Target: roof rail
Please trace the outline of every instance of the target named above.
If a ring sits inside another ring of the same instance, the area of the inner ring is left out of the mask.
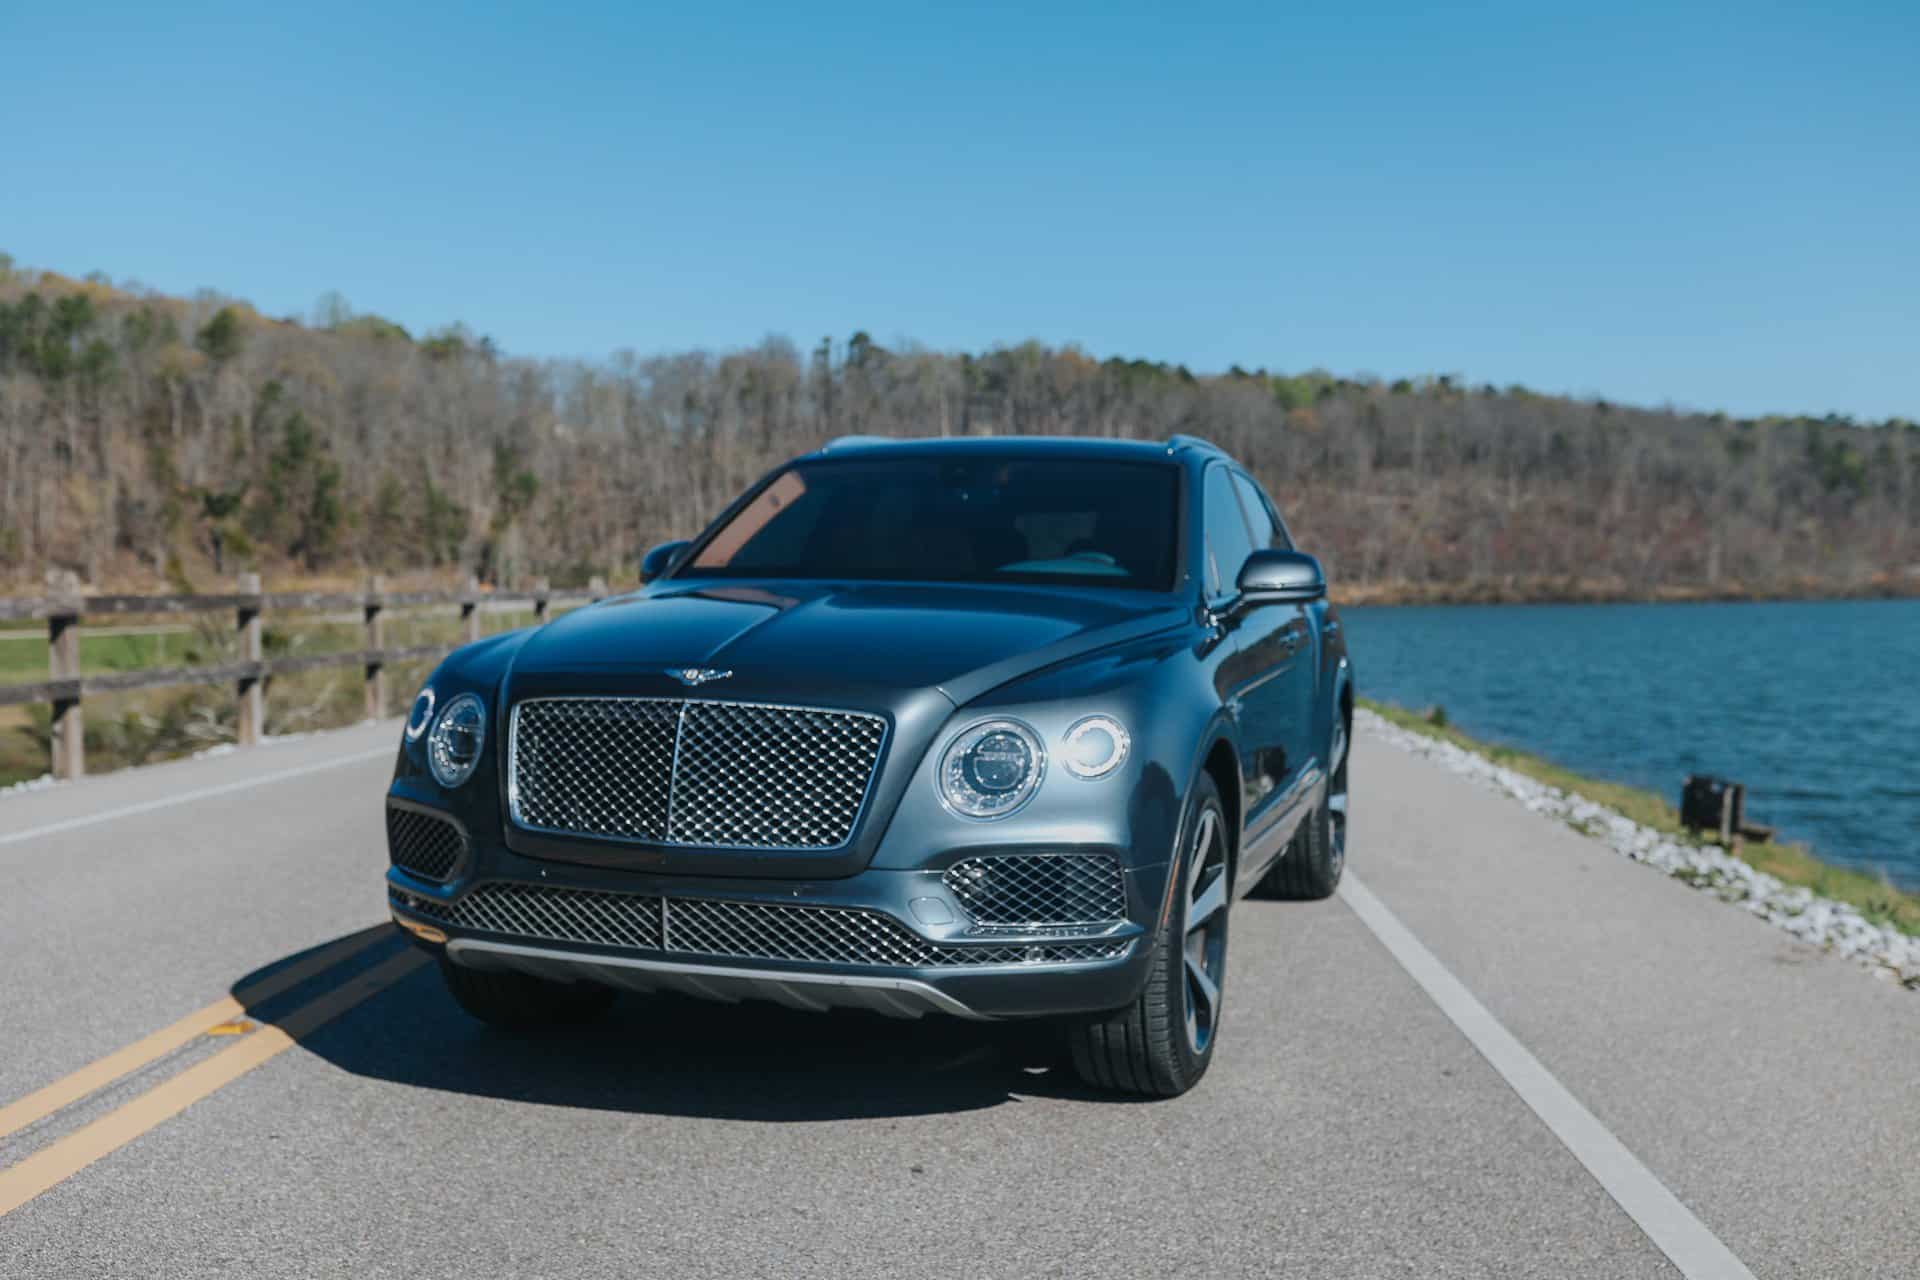
[[[835,437],[822,446],[821,452],[825,452],[838,448],[867,445],[896,443],[895,438],[870,434],[852,434]]]
[[[1168,452],[1172,453],[1187,448],[1228,456],[1226,450],[1206,439],[1192,434],[1174,434],[1168,438],[1167,445]]]

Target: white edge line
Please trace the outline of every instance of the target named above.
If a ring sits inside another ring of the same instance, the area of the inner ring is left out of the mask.
[[[1752,1272],[1617,1138],[1542,1065],[1349,869],[1339,891],[1343,900],[1492,1067],[1688,1280],[1754,1280]]]
[[[382,757],[392,757],[398,748],[394,744],[354,754],[176,794],[70,819],[63,820],[0,835],[0,846],[8,845],[88,827],[133,816],[192,803],[280,781],[288,780]]]

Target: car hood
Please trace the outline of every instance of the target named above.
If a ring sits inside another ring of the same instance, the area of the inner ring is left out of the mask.
[[[901,693],[937,691],[958,706],[1011,679],[1087,651],[1176,625],[1186,612],[1168,597],[1124,592],[1060,592],[1037,588],[785,583],[769,585],[706,585],[637,593],[575,611],[534,632],[520,648],[513,664],[513,692],[636,692],[685,688],[671,673],[690,669],[729,672],[703,687],[705,695],[817,702],[837,697],[854,706],[892,703]]]

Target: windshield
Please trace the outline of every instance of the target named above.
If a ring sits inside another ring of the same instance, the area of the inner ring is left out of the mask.
[[[823,460],[795,464],[779,474],[710,538],[683,572],[705,576],[1011,583],[1067,583],[1165,591],[1173,587],[1179,471],[1171,464],[1093,458],[975,457]]]

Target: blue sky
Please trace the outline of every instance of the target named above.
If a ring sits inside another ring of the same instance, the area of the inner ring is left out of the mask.
[[[745,345],[779,332],[805,346],[857,330],[951,350],[1031,338],[1221,370],[1232,364],[1395,376],[1437,372],[1629,401],[1732,410],[1920,416],[1920,4],[1545,4],[1095,5],[367,5],[25,4],[0,3],[0,247],[25,265],[130,278],[170,292],[212,287],[277,314],[308,313],[326,290],[421,331],[459,319],[516,353],[582,356]]]

